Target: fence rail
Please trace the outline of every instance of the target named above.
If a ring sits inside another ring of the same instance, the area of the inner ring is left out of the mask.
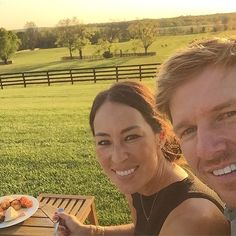
[[[69,83],[73,84],[76,82],[91,81],[95,83],[98,81],[111,80],[115,80],[117,81],[127,79],[137,79],[141,80],[147,78],[155,78],[159,63],[154,63],[152,64],[128,65],[121,66],[105,67],[90,68],[68,69],[62,70],[40,71],[24,72],[14,73],[10,73],[0,74],[0,83],[1,89],[8,86],[20,86],[27,87],[28,85],[45,84],[49,85],[57,83]]]

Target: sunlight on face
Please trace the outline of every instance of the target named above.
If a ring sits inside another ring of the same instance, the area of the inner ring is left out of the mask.
[[[207,68],[200,74],[188,82],[179,87],[173,95],[171,99],[170,108],[174,128],[181,142],[181,146],[186,159],[197,174],[217,192],[222,198],[225,201],[236,206],[235,202],[236,186],[236,96],[236,68],[231,68],[227,70],[211,66]]]
[[[157,169],[157,151],[156,136],[149,125],[145,120],[139,111],[126,105],[112,102],[105,102],[97,112],[94,122],[96,149],[98,159],[104,171],[116,186],[124,193],[132,193],[143,190],[149,181],[151,180]]]

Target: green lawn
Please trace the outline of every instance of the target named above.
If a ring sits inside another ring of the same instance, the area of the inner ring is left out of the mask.
[[[87,67],[110,66],[119,65],[151,63],[162,62],[174,51],[180,48],[184,47],[190,42],[196,39],[206,38],[212,36],[216,37],[219,36],[236,36],[236,31],[226,31],[226,32],[198,34],[188,35],[166,36],[162,36],[158,37],[156,41],[151,45],[148,51],[155,51],[157,56],[150,56],[118,58],[114,58],[99,60],[82,60],[62,61],[61,58],[69,55],[68,49],[64,48],[46,49],[42,49],[31,51],[22,51],[15,54],[12,59],[14,64],[8,65],[0,65],[0,73],[8,73],[29,71],[58,69],[75,68]],[[132,52],[132,47],[130,42],[126,42],[122,43],[114,43],[111,50],[118,49],[122,49],[125,53],[125,51]],[[96,46],[90,45],[84,48],[84,55],[93,55]],[[143,52],[144,50],[140,47],[137,52]],[[78,55],[77,51],[74,55]]]
[[[1,178],[0,196],[11,194],[28,194],[36,196],[40,193],[57,193],[70,194],[93,195],[96,197],[96,205],[100,223],[105,225],[125,223],[129,222],[129,212],[125,201],[123,197],[109,181],[102,172],[100,167],[97,163],[94,152],[94,146],[92,136],[89,129],[88,118],[90,107],[94,96],[101,90],[108,87],[110,83],[98,83],[96,84],[56,85],[51,87],[43,86],[39,86],[24,88],[13,88],[1,90],[0,93],[1,102],[0,107],[0,128],[1,132],[0,141],[1,145],[0,154],[1,158],[0,165],[0,180]],[[147,84],[154,87],[154,80],[147,80]]]

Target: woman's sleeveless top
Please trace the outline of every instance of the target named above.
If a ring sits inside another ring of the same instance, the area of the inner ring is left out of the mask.
[[[202,198],[210,200],[212,202],[223,212],[223,204],[216,193],[206,186],[191,173],[187,171],[189,175],[188,177],[181,181],[173,183],[160,191],[150,196],[142,196],[142,201],[139,193],[135,193],[131,195],[133,200],[133,205],[136,210],[137,215],[136,224],[134,232],[134,235],[155,235],[155,236],[159,235],[161,229],[167,217],[172,211],[174,209],[184,201],[190,198]],[[149,220],[146,219],[150,216]],[[146,217],[144,212],[144,211],[146,212]],[[154,200],[156,202],[153,204]]]

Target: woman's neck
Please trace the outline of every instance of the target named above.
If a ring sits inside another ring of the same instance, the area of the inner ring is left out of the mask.
[[[139,192],[140,194],[148,196],[153,195],[153,194],[158,192],[171,184],[177,182],[181,181],[187,177],[188,175],[186,171],[178,165],[174,163],[170,163],[169,161],[165,161],[167,162],[161,167],[159,167],[156,173],[146,186],[140,191]]]

